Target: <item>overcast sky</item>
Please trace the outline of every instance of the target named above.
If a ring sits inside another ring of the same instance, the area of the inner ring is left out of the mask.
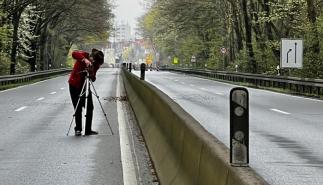
[[[133,30],[136,26],[137,22],[137,18],[144,14],[144,9],[140,2],[143,0],[114,0],[116,7],[113,11],[116,17],[116,21],[123,21],[126,23],[127,23],[127,21]]]

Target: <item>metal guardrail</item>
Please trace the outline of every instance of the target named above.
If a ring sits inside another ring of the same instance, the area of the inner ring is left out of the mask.
[[[0,85],[3,86],[3,85],[16,84],[30,81],[36,79],[47,77],[60,74],[63,74],[71,71],[71,69],[53,69],[55,70],[50,70],[37,72],[25,73],[27,74],[10,75],[0,76]]]
[[[255,74],[245,73],[231,72],[219,71],[203,70],[183,68],[179,69],[180,68],[164,68],[163,70],[173,71],[185,73],[195,75],[218,79],[226,81],[238,82],[247,83],[252,85],[256,87],[264,87],[281,88],[285,90],[288,89],[292,92],[303,95],[308,95],[308,94],[320,96],[323,95],[323,79],[313,79],[303,78],[291,77],[279,76],[267,75]]]

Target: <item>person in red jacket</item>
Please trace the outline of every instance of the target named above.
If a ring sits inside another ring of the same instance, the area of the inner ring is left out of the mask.
[[[85,89],[83,89],[84,92],[81,92],[85,82],[86,74],[87,76],[86,69],[89,73],[89,78],[93,83],[96,79],[96,73],[100,67],[104,62],[104,56],[103,52],[93,48],[91,54],[84,51],[77,50],[72,52],[72,56],[75,60],[75,64],[68,80],[70,93],[75,112],[75,121],[76,125],[74,129],[76,136],[80,136],[82,132],[82,107],[85,107]],[[92,126],[93,110],[94,108],[93,103],[92,94],[89,90],[88,102],[87,107],[86,118],[85,131],[85,135],[96,135],[99,133],[92,130]],[[80,98],[79,106],[77,104]],[[83,95],[80,97],[81,93]]]

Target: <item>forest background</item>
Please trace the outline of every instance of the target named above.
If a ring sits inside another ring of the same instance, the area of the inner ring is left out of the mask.
[[[173,66],[182,67],[205,68],[213,70],[222,70],[235,71],[236,67],[239,72],[257,73],[262,74],[277,75],[277,67],[280,63],[281,38],[298,39],[304,40],[304,54],[303,69],[280,69],[281,74],[301,77],[316,78],[323,78],[322,46],[323,32],[323,0],[146,0],[152,4],[151,9],[140,19],[140,29],[145,37],[153,47],[155,52],[159,54],[161,59],[165,61],[169,60],[171,65],[174,57],[178,58],[180,62]],[[190,62],[193,55],[196,59],[196,63]],[[225,48],[226,54],[220,52],[221,48]]]
[[[79,49],[89,50],[93,47],[102,47],[107,44],[107,40],[112,27],[112,2],[105,0],[7,0],[0,0],[0,75],[4,75],[31,72],[58,68],[71,67],[73,63],[68,58],[72,47]]]
[[[281,74],[301,77],[316,78],[323,78],[323,55],[322,51],[323,29],[323,0],[144,0],[151,4],[146,14],[139,19],[139,31],[162,63],[171,64],[171,60],[175,57],[179,59],[178,66],[186,67],[205,68],[213,70],[219,70],[236,71],[253,73],[276,75],[280,61],[280,43],[282,38],[299,39],[304,40],[304,56],[303,69],[280,69]],[[113,28],[112,2],[105,0],[0,0],[0,75],[23,73],[30,71],[44,70],[72,66],[71,60],[67,60],[72,47],[88,50],[93,47],[103,47],[108,44],[107,40]],[[221,54],[220,48],[226,48],[227,54]],[[193,66],[191,57],[195,55],[196,61]]]

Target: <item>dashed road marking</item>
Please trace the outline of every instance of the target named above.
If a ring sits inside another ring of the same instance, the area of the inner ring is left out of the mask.
[[[64,90],[66,89],[62,87],[62,88],[59,89]]]
[[[206,91],[208,90],[205,88],[200,88],[201,90]]]
[[[288,115],[292,114],[278,109],[269,109],[271,110],[282,114]]]
[[[21,107],[15,110],[17,112],[19,112],[27,108],[28,107],[24,106],[22,107]]]
[[[39,98],[36,100],[39,101],[46,99],[43,97]]]
[[[52,92],[49,94],[53,95],[57,93],[58,92]]]
[[[224,96],[224,94],[222,93],[214,93],[221,96]]]

